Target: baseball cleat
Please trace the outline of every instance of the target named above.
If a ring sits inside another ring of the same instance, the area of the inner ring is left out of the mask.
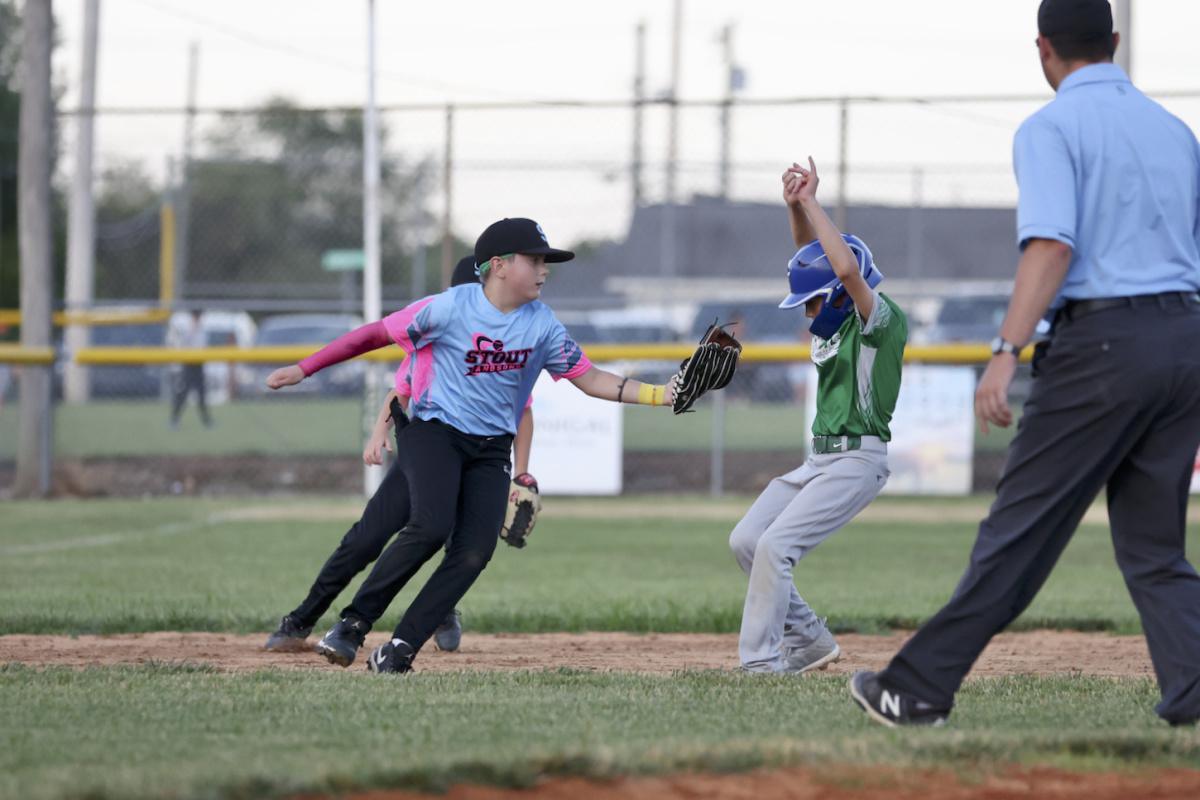
[[[264,650],[279,652],[298,652],[310,650],[307,640],[312,631],[312,625],[304,627],[290,615],[282,617],[277,629],[269,636],[264,646]]]
[[[459,648],[463,631],[461,619],[461,612],[457,609],[453,609],[435,631],[434,636],[435,647],[440,651],[453,652]]]
[[[855,702],[875,721],[888,727],[909,726],[915,725],[942,726],[946,721],[951,709],[938,708],[905,693],[884,688],[875,672],[859,671],[852,675],[849,682],[850,693]]]
[[[409,644],[398,638],[394,638],[372,651],[367,660],[367,671],[380,674],[389,673],[407,673],[412,671],[412,661],[415,656],[415,652]]]
[[[352,664],[370,629],[369,622],[352,618],[345,618],[337,623],[316,645],[315,650],[332,663],[346,668]]]
[[[833,636],[826,627],[817,639],[805,646],[791,649],[785,657],[785,665],[783,672],[790,674],[804,674],[811,671],[828,669],[829,665],[840,660],[841,654],[840,648]]]

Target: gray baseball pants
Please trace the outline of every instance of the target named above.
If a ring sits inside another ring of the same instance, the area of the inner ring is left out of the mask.
[[[800,595],[793,581],[793,567],[801,558],[857,515],[879,493],[888,479],[887,445],[877,437],[862,437],[860,449],[847,452],[811,455],[800,467],[771,481],[730,534],[730,547],[739,565],[749,578],[739,641],[739,656],[744,669],[754,672],[782,672],[787,651],[810,644],[824,632],[824,624]]]

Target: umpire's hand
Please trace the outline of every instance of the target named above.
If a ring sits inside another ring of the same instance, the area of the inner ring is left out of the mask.
[[[975,396],[975,412],[982,433],[986,435],[989,431],[988,422],[1001,427],[1008,427],[1012,422],[1012,415],[1008,400],[1008,391],[1017,367],[1017,358],[1010,353],[998,353],[991,358],[979,382]]]

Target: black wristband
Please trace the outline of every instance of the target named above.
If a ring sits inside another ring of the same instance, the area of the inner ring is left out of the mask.
[[[629,379],[628,376],[624,376],[619,386],[617,401],[619,403],[623,403],[623,391],[626,384]]]

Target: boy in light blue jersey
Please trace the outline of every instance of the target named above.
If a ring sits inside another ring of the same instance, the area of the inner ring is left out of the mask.
[[[377,648],[368,659],[368,669],[377,672],[408,672],[418,651],[483,570],[494,551],[505,512],[511,471],[509,460],[512,439],[539,372],[544,369],[556,379],[567,378],[588,395],[606,400],[670,406],[674,387],[643,384],[594,367],[550,309],[538,300],[550,263],[569,261],[574,253],[550,247],[542,228],[530,219],[504,219],[488,227],[475,243],[475,258],[482,284],[453,287],[350,333],[296,365],[279,369],[267,379],[273,389],[296,384],[318,369],[395,342],[412,357],[412,422],[400,433],[398,463],[408,481],[412,507],[408,523],[378,560],[343,617],[317,647],[333,662],[345,666],[353,661],[371,626],[412,576],[450,539],[445,558],[406,610],[390,641]]]

